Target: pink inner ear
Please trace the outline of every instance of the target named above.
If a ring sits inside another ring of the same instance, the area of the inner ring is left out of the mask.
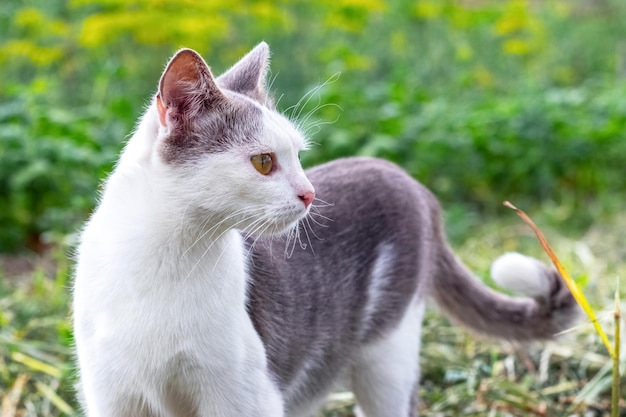
[[[203,86],[203,78],[205,78],[203,72],[208,72],[208,69],[200,56],[192,50],[182,50],[175,55],[170,62],[161,78],[159,91],[159,95],[165,108],[175,104],[174,101],[182,99],[181,83],[194,86],[199,89]]]
[[[167,109],[164,105],[160,96],[161,95],[157,95],[156,99],[157,109],[159,115],[159,119],[162,126],[166,128],[166,115]]]
[[[179,120],[189,120],[195,117],[202,109],[223,97],[213,77],[209,68],[200,55],[191,49],[182,49],[172,58],[162,76],[159,85],[159,90],[156,99],[160,123],[164,126],[172,122],[172,118]]]

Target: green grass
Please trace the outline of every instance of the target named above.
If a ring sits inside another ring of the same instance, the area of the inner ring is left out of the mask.
[[[70,293],[68,284],[69,272],[65,258],[61,253],[53,255],[56,267],[54,273],[47,268],[38,267],[27,276],[1,276],[0,283],[0,380],[1,413],[2,417],[23,416],[51,416],[72,415],[74,408],[72,346],[71,326],[68,315]]]
[[[420,413],[424,416],[608,416],[610,408],[611,360],[590,324],[583,323],[554,343],[519,345],[482,338],[451,324],[432,307],[427,315],[423,330],[421,404]],[[68,262],[60,251],[51,256],[57,263],[56,269],[42,267],[27,275],[18,277],[4,275],[0,281],[0,397],[3,417],[22,416],[52,417],[78,414],[73,388],[75,372],[72,360],[72,342],[69,315],[70,289]],[[566,230],[566,225],[543,229],[563,263],[582,285],[612,339],[612,298],[618,276],[622,279],[621,288],[625,288],[626,266],[622,261],[626,252],[622,239],[626,226],[626,215],[596,224],[585,232],[570,236],[556,230]],[[477,274],[486,278],[491,261],[504,251],[517,250],[547,260],[529,229],[512,213],[503,219],[485,224],[476,223],[467,227],[464,238],[454,243],[458,253]],[[347,417],[351,415],[352,397],[347,393],[339,393],[332,397],[323,416]],[[622,399],[621,412],[626,412],[626,405]]]

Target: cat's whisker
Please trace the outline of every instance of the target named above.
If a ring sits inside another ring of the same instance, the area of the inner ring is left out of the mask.
[[[334,203],[331,203],[324,200],[318,197],[314,197],[314,202],[319,202],[323,204],[322,205],[318,204],[314,205],[318,207],[323,207],[334,206]]]
[[[224,234],[232,229],[229,228],[224,231],[218,236],[216,240],[214,240],[200,257],[190,272],[190,275],[197,265],[208,252],[210,250],[214,243],[218,241]],[[232,226],[233,230],[238,225],[252,218],[255,213],[253,210],[247,209],[249,210],[242,210],[239,212],[245,212],[247,211],[252,213],[241,219]],[[263,219],[257,219],[247,226],[242,229],[242,233],[246,229],[252,225],[256,223]],[[224,247],[221,252],[217,259],[219,260],[223,254],[229,247]],[[252,208],[260,211],[261,207],[257,208]],[[214,271],[215,267],[218,263],[215,263],[214,268],[212,272]]]
[[[198,243],[204,238],[208,235],[211,234],[210,238],[214,238],[212,233],[219,229],[224,223],[242,214],[243,214],[250,210],[247,208],[236,210],[236,211],[227,216],[219,222],[214,225],[210,228],[200,234],[192,244],[182,253],[181,258],[184,258],[189,251]],[[208,216],[200,228],[201,231],[212,219],[212,216]]]
[[[308,225],[310,229],[311,225],[307,222],[306,224],[303,222],[302,221],[303,227],[304,233],[305,233],[308,244],[313,254],[315,254],[315,251],[312,244],[309,233],[306,226]],[[306,250],[306,246],[302,248]],[[306,218],[303,220],[306,221]],[[311,230],[313,233],[312,229]]]
[[[285,113],[291,111],[289,116],[290,120],[295,121],[299,119],[302,112],[316,94],[319,98],[319,93],[322,89],[328,85],[337,81],[341,73],[337,72],[330,77],[323,83],[319,85],[314,87],[302,96],[302,97],[295,105],[290,107],[285,110]]]
[[[323,83],[312,89],[310,94],[308,98],[301,108],[296,117],[296,119],[300,119],[301,113],[308,104],[313,97],[313,96],[317,95],[318,99],[318,106],[321,101],[321,96],[320,98],[319,92],[325,87],[335,82],[339,79],[341,73],[337,72],[330,77]]]
[[[326,220],[331,222],[334,220],[329,217],[328,217],[323,214],[322,213],[321,209],[324,209],[328,207],[332,207],[332,205],[315,204],[314,203],[309,211],[308,215],[315,216],[324,220]]]
[[[324,239],[317,235],[314,230],[310,222],[311,221],[323,227],[328,227],[326,226],[320,225],[319,223],[314,220],[309,216],[308,216],[303,219],[303,222],[306,222],[306,224],[311,232],[311,233],[317,240],[321,241],[325,240]]]
[[[289,230],[285,240],[285,248],[284,252],[286,257],[288,253],[288,251],[289,245],[291,240],[294,236],[296,232],[295,233],[295,228]]]
[[[333,222],[334,220],[322,214],[318,211],[311,210],[309,213],[310,216],[315,216],[321,219],[329,222]],[[326,224],[325,227],[328,227]],[[322,224],[319,225],[322,226]]]
[[[321,131],[321,127],[326,125],[330,125],[336,123],[339,119],[341,115],[337,115],[334,120],[326,121],[321,120],[316,122],[309,125],[303,125],[302,127],[305,137],[312,137],[316,135]],[[340,106],[336,106],[341,110],[344,111]],[[319,145],[319,143],[312,142],[316,145]]]
[[[290,120],[294,120],[294,112],[300,112],[301,106],[306,106],[306,104],[311,99],[309,98],[319,90],[320,86],[316,86],[308,91],[299,99],[297,103],[285,109],[284,113],[286,114],[290,111],[289,118]]]
[[[245,227],[242,231],[243,234],[244,232],[244,239],[248,239],[254,236],[258,239],[257,232],[268,223],[269,223],[269,219],[265,218],[265,216],[254,221],[249,225]],[[251,230],[248,229],[253,229]]]
[[[193,273],[206,254],[210,251],[215,243],[219,241],[221,237],[231,230],[236,228],[236,226],[250,219],[254,213],[244,217],[235,223],[231,228],[227,228],[223,231],[217,237],[213,239],[211,243],[204,251],[199,257],[190,270],[185,280]],[[249,208],[245,210],[239,210],[242,212],[251,211]],[[229,216],[230,219],[234,216]]]
[[[302,112],[307,106],[313,98],[313,97],[317,97],[317,102],[313,108],[313,109],[317,109],[320,106],[321,102],[321,98],[319,94],[319,92],[323,86],[324,85],[318,85],[313,91],[301,107],[295,117],[298,121],[302,120],[301,115]],[[308,111],[306,118],[310,117],[311,111]]]
[[[324,224],[318,221],[311,215],[315,213],[310,213],[310,216],[309,214],[308,219],[318,226],[320,227],[327,228],[330,226],[326,224]]]
[[[336,123],[339,119],[340,115],[337,115],[335,119],[331,121],[320,121],[313,123],[309,125],[307,124],[310,118],[318,111],[324,108],[328,107],[332,107],[336,108],[342,112],[343,112],[343,108],[337,104],[333,103],[329,103],[321,104],[318,103],[315,107],[304,116],[299,122],[304,128],[305,133],[308,133],[310,127],[317,127],[325,125],[332,124]]]
[[[181,259],[185,257],[188,252],[203,238],[209,233],[210,233],[214,226],[204,232],[200,234],[192,244],[182,253],[181,258]],[[203,230],[212,219],[212,217],[211,216],[207,216],[198,229],[199,230]]]
[[[300,230],[298,226],[297,226],[293,229],[295,233],[294,233],[293,237],[293,243],[291,246],[291,247],[287,254],[286,252],[287,258],[291,258],[295,249],[296,243],[300,238],[299,239]]]
[[[250,244],[250,246],[246,255],[246,257],[249,257],[255,246],[258,241],[265,232],[270,227],[270,223],[267,219],[260,227],[260,233],[251,236],[254,236],[254,238]]]
[[[344,108],[334,103],[321,103],[321,98],[319,92],[321,89],[332,82],[337,81],[331,78],[311,91],[310,91],[306,99],[300,107],[295,115],[292,114],[290,118],[300,130],[304,132],[305,137],[310,137],[316,135],[321,130],[321,126],[334,123],[340,118],[339,114],[331,121],[318,121],[309,124],[309,121],[313,115],[317,113],[321,109],[327,107],[335,107],[342,112]],[[308,105],[315,95],[317,98],[317,102],[313,108],[307,112],[307,113],[303,118],[301,113]]]

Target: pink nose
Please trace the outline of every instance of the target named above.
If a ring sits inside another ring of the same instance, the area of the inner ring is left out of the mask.
[[[298,195],[299,199],[304,203],[305,207],[305,208],[310,206],[315,197],[315,192],[313,191],[307,191],[302,194]]]

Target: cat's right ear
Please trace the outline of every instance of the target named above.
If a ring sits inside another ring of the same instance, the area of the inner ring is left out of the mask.
[[[198,53],[190,49],[181,49],[171,59],[160,79],[159,89],[156,99],[157,108],[161,125],[165,127],[182,123],[183,127],[203,110],[210,108],[225,98],[215,81],[209,67]]]

